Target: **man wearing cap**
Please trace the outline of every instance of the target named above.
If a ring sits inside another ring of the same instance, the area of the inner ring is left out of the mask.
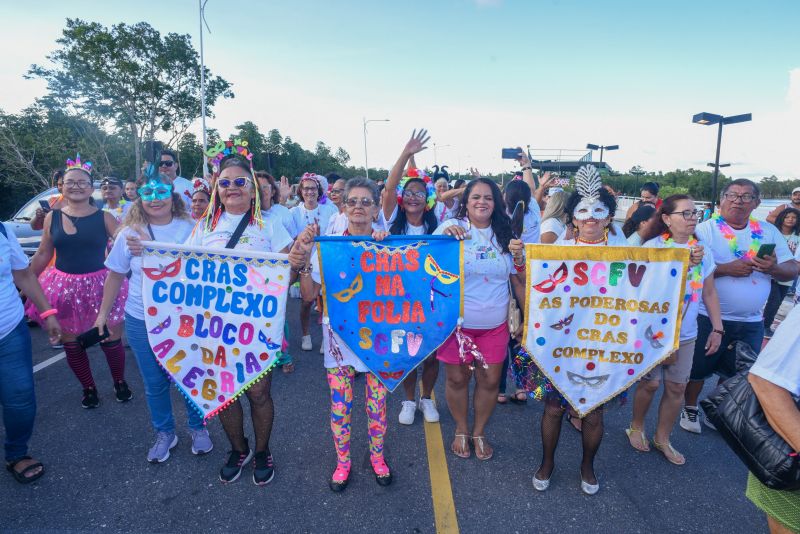
[[[121,223],[127,213],[127,211],[131,204],[123,198],[123,185],[122,180],[114,176],[105,176],[101,182],[101,191],[104,204],[103,211],[107,211],[116,218],[117,223]]]
[[[172,181],[173,191],[179,195],[184,202],[187,211],[191,211],[191,205],[193,190],[193,184],[187,179],[177,175],[178,171],[178,165],[176,153],[170,150],[162,150],[158,164],[158,172],[162,175],[166,176]]]
[[[800,210],[800,187],[797,187],[792,190],[791,198],[791,202],[789,203],[782,204],[773,209],[768,215],[766,219],[770,224],[775,224],[777,218],[782,212],[788,208],[794,208]]]

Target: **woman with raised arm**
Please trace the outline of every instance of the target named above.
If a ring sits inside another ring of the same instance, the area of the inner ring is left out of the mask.
[[[446,374],[445,392],[448,406],[456,424],[455,436],[450,448],[457,457],[467,458],[471,455],[470,442],[474,446],[476,457],[482,461],[492,458],[493,450],[486,437],[485,428],[496,405],[501,374],[509,340],[508,315],[510,287],[520,303],[524,303],[524,276],[517,276],[525,270],[523,242],[512,238],[510,222],[500,188],[488,178],[476,178],[468,184],[461,199],[457,218],[447,220],[438,227],[435,233],[448,235],[464,240],[464,315],[461,333],[456,332],[446,340],[437,352],[437,358],[445,364]],[[471,429],[468,422],[469,400],[469,385],[474,374],[475,381],[473,400],[474,419]]]
[[[99,399],[86,350],[76,338],[92,328],[99,311],[103,296],[103,287],[107,272],[104,262],[109,238],[113,238],[117,229],[117,223],[113,215],[99,209],[90,203],[93,187],[90,162],[82,163],[79,156],[73,161],[68,159],[64,180],[64,202],[61,209],[54,209],[46,215],[40,245],[32,260],[32,270],[36,274],[51,306],[58,310],[57,318],[63,329],[62,338],[68,364],[83,387],[82,407],[89,409],[99,406]],[[127,402],[133,395],[124,379],[125,351],[120,340],[127,287],[126,280],[110,311],[107,323],[111,335],[100,343],[110,369],[117,402]],[[41,323],[42,319],[36,309],[29,305],[26,311],[31,319]],[[55,266],[46,268],[55,253]]]
[[[323,335],[324,358],[331,401],[330,423],[338,463],[328,485],[333,492],[342,492],[348,484],[351,468],[350,440],[353,387],[356,371],[366,374],[366,410],[369,423],[369,441],[370,461],[377,483],[383,487],[392,483],[392,475],[384,457],[383,444],[387,427],[386,412],[386,399],[387,389],[379,380],[346,345],[335,332],[331,334],[337,346],[331,347],[331,336]],[[380,242],[388,233],[373,229],[373,222],[379,211],[379,193],[376,185],[365,178],[356,177],[348,180],[343,193],[349,223],[347,228],[337,235],[352,236],[370,236]],[[303,265],[299,271],[301,292],[304,302],[312,303],[318,298],[321,287],[320,262],[313,241],[315,236],[319,234],[319,226],[314,224],[307,227],[298,237],[289,255],[292,265]]]

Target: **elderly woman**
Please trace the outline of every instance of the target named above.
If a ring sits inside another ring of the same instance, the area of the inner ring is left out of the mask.
[[[455,333],[446,340],[437,352],[437,358],[445,364],[447,404],[456,423],[456,429],[451,451],[458,457],[467,458],[471,455],[470,440],[473,444],[477,459],[488,460],[494,453],[485,435],[485,428],[497,402],[500,378],[509,343],[508,312],[511,286],[519,302],[524,302],[524,279],[518,273],[524,272],[523,242],[512,238],[511,226],[501,191],[493,181],[485,178],[475,178],[465,188],[456,218],[447,220],[438,227],[435,233],[448,235],[464,240],[464,312],[462,332],[475,347],[480,355],[478,365],[473,365],[473,350],[462,361],[459,341]],[[469,385],[474,374],[475,388],[473,397],[474,419],[471,430],[468,423]]]
[[[249,164],[234,156],[222,161],[206,220],[199,223],[187,244],[204,247],[266,252],[287,252],[292,240],[281,225],[265,224],[261,223],[259,188]],[[274,462],[268,445],[274,417],[274,408],[271,396],[271,372],[245,391],[249,401],[255,437],[255,455],[251,449],[244,432],[242,403],[238,400],[220,413],[219,417],[232,448],[227,461],[220,471],[219,479],[224,483],[233,482],[239,478],[244,464],[254,457],[253,483],[257,485],[264,485],[270,482],[274,475]]]
[[[58,343],[62,331],[56,317],[57,311],[51,307],[32,271],[28,268],[29,263],[12,230],[0,222],[0,277],[0,308],[4,312],[0,317],[0,395],[5,433],[4,443],[6,467],[17,482],[24,484],[37,480],[45,473],[43,464],[28,455],[28,442],[32,434],[36,410],[33,371],[31,338],[25,319],[24,309],[17,291],[17,286],[38,309],[48,331],[51,343]]]
[[[386,415],[386,388],[355,355],[338,336],[333,333],[341,354],[339,359],[334,358],[328,335],[323,336],[324,358],[331,398],[331,414],[330,422],[337,458],[337,466],[329,482],[330,489],[335,492],[342,492],[348,483],[351,467],[350,442],[353,383],[356,372],[366,373],[366,410],[369,423],[369,441],[370,461],[378,484],[384,487],[392,483],[392,476],[384,457],[383,446],[387,426]],[[337,235],[350,236],[370,236],[381,241],[388,233],[373,230],[372,224],[379,211],[379,192],[374,183],[361,177],[348,180],[343,193],[349,223],[346,229]],[[318,298],[321,286],[320,262],[312,241],[319,232],[319,226],[314,224],[303,230],[290,253],[290,261],[293,265],[302,264],[303,268],[299,270],[301,291],[304,302],[312,303]]]
[[[140,247],[135,246],[135,255],[128,243],[128,238],[138,237],[164,243],[183,243],[190,235],[194,225],[186,211],[181,197],[174,191],[171,180],[163,175],[143,181],[137,192],[137,199],[132,204],[105,263],[109,271],[105,282],[103,300],[94,326],[102,330],[127,274],[131,273],[129,292],[125,307],[125,332],[144,383],[145,394],[153,428],[156,434],[154,443],[148,451],[147,462],[162,463],[169,459],[171,449],[178,444],[171,402],[171,384],[167,374],[159,364],[148,339],[142,295],[142,264]],[[189,400],[185,399],[193,455],[209,453],[213,445],[200,415]]]
[[[311,173],[305,173],[300,180],[298,192],[301,203],[290,210],[298,233],[310,225],[314,224],[324,232],[328,227],[330,219],[337,215],[338,209],[332,202],[320,203],[326,191],[322,184],[327,182],[324,177]],[[302,332],[301,349],[309,352],[313,347],[309,330],[311,309],[313,302],[304,301],[301,305],[300,319]]]
[[[632,420],[626,432],[631,446],[639,452],[648,452],[650,448],[644,430],[644,418],[663,379],[664,391],[659,405],[658,418],[653,444],[665,457],[668,461],[676,465],[683,465],[686,460],[670,443],[670,434],[679,416],[685,390],[689,380],[697,336],[697,318],[701,298],[709,313],[714,330],[705,342],[706,354],[713,354],[718,350],[722,337],[720,333],[723,329],[719,303],[713,276],[715,264],[710,252],[704,256],[699,264],[690,266],[686,281],[679,350],[646,374],[638,384],[634,395]],[[659,236],[644,243],[644,247],[665,248],[688,248],[697,256],[703,248],[694,235],[698,217],[692,198],[687,195],[674,195],[665,199],[659,211],[654,232]],[[650,206],[642,206],[638,211]]]

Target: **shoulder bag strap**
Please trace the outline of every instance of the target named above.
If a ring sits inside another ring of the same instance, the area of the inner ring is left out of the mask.
[[[239,223],[234,232],[225,246],[225,248],[232,249],[237,245],[245,229],[249,222],[249,213],[245,213]]]

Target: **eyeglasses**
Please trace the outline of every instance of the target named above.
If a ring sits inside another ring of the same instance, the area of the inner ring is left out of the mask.
[[[338,188],[340,189],[335,188],[330,190],[330,194],[333,195],[339,195],[343,194],[344,190],[345,189]]]
[[[63,183],[63,186],[67,188],[76,188],[83,189],[89,187],[92,183],[88,181],[74,181],[68,180]]]
[[[679,214],[687,221],[696,220],[698,216],[698,210],[686,210],[682,211],[671,212],[669,215]]]
[[[411,199],[412,198],[423,199],[427,196],[425,191],[417,191],[405,190],[402,197]]]
[[[170,160],[162,160],[159,162],[159,166],[162,167],[171,167],[173,166],[175,162]]]
[[[300,189],[304,192],[316,192],[319,190],[315,187],[303,187]]]
[[[232,180],[230,179],[220,179],[216,182],[220,188],[227,189],[233,186],[240,188],[244,188],[252,180],[248,177],[237,177]]]
[[[357,206],[370,207],[374,205],[375,203],[373,199],[364,197],[366,198],[349,198],[345,200],[345,203],[348,207],[353,208]]]
[[[172,191],[172,186],[168,184],[163,184],[156,187],[144,186],[140,187],[137,191],[142,201],[151,202],[154,200],[165,200],[171,197]]]
[[[726,201],[735,202],[737,199],[743,203],[749,203],[756,199],[756,195],[750,194],[741,194],[741,195],[734,193],[725,193],[723,196]]]

